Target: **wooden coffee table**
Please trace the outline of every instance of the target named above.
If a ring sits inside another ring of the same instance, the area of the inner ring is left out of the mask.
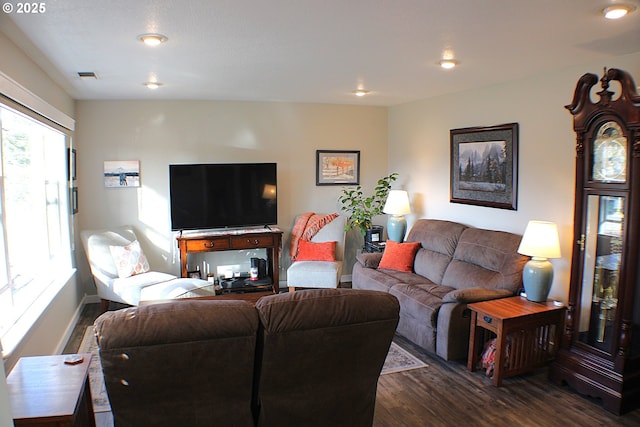
[[[148,305],[153,304],[173,302],[181,300],[242,300],[247,301],[255,305],[258,299],[270,295],[275,295],[271,287],[266,287],[265,290],[258,289],[254,290],[245,290],[242,292],[228,290],[224,293],[216,293],[214,290],[213,285],[209,285],[200,288],[188,291],[174,299],[152,300],[139,301],[139,305]]]

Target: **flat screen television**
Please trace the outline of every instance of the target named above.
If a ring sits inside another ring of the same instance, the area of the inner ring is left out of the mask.
[[[169,165],[171,227],[172,231],[185,230],[231,228],[254,226],[263,226],[277,224],[277,163],[222,163],[220,164],[183,164]]]

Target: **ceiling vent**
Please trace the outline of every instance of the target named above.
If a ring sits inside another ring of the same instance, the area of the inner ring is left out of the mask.
[[[92,79],[97,79],[95,72],[77,72],[78,76],[83,79],[94,78]]]

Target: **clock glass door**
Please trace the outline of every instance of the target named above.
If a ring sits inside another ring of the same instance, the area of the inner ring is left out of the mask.
[[[613,350],[614,329],[618,302],[618,295],[620,279],[620,267],[623,247],[622,240],[625,230],[625,196],[616,196],[592,194],[587,196],[585,230],[581,241],[584,246],[584,262],[582,278],[582,289],[578,339],[582,342],[611,354]]]

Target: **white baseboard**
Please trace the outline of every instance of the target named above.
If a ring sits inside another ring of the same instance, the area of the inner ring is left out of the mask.
[[[100,303],[101,301],[100,297],[97,295],[85,295],[85,296],[83,299],[83,304]]]

